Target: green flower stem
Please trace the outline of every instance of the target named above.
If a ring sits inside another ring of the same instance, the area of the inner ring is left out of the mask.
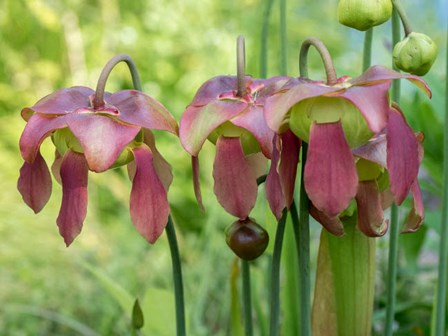
[[[313,46],[316,48],[320,55],[324,64],[326,75],[328,85],[334,85],[337,81],[337,77],[333,62],[328,50],[322,41],[314,37],[310,37],[302,43],[299,56],[300,72],[300,77],[308,77],[308,69],[307,64],[309,47]]]
[[[406,36],[408,36],[412,31],[410,22],[403,7],[402,6],[399,0],[392,0],[393,5],[399,16],[403,25],[404,31]]]
[[[237,96],[241,97],[245,95],[246,95],[245,74],[245,42],[244,37],[240,35],[237,39],[237,80],[238,84],[237,91]]]
[[[445,93],[445,117],[444,126],[445,130],[444,135],[444,148],[443,171],[443,181],[442,210],[441,225],[440,240],[438,278],[436,298],[435,329],[434,335],[441,336],[445,334],[445,319],[447,284],[448,251],[448,77],[446,78]],[[446,60],[446,73],[448,76],[448,53],[447,51]]]
[[[363,57],[363,61],[362,70],[363,72],[369,68],[371,64],[372,45],[373,35],[373,27],[366,31],[364,41]]]
[[[139,75],[135,64],[130,56],[125,54],[118,54],[111,58],[105,66],[102,71],[99,78],[97,85],[94,99],[93,104],[94,109],[98,109],[104,106],[104,98],[105,86],[108,78],[111,72],[116,65],[121,62],[125,62],[128,66],[132,77],[133,83],[134,88],[139,91],[142,91],[142,87]]]
[[[398,221],[398,208],[394,203],[391,208],[391,214],[389,230],[390,237],[389,242],[388,270],[387,279],[387,292],[386,313],[385,332],[385,336],[392,336],[393,332],[393,325],[395,310],[396,279],[398,263],[398,238],[399,234]],[[398,12],[394,6],[392,17],[392,34],[393,46],[400,40],[400,29]],[[400,97],[400,82],[396,79],[392,84],[392,101],[399,103]]]
[[[174,286],[175,302],[176,318],[177,336],[186,336],[185,315],[185,309],[183,287],[182,273],[180,257],[174,225],[172,221],[171,214],[168,218],[168,222],[166,227],[166,231],[170,248],[172,262]]]
[[[262,25],[260,47],[260,78],[267,78],[268,59],[267,54],[268,56],[268,41],[269,21],[272,10],[273,0],[267,0],[265,9],[263,13]]]
[[[252,336],[253,334],[252,312],[251,295],[251,288],[250,269],[250,265],[249,261],[241,259],[242,269],[242,274],[243,296],[243,310],[245,330],[245,336]]]
[[[278,336],[280,331],[280,264],[282,247],[284,234],[287,215],[287,209],[284,209],[282,216],[278,223],[275,239],[274,246],[272,261],[271,286],[270,315],[270,336]]]
[[[280,67],[280,75],[287,75],[287,33],[286,10],[286,0],[281,0],[279,1],[280,11],[280,44],[281,42],[280,51],[280,60],[281,58]]]

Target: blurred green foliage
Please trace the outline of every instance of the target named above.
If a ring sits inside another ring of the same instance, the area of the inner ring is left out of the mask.
[[[65,248],[55,223],[61,200],[61,187],[54,181],[52,199],[38,216],[26,207],[15,187],[22,160],[18,150],[18,140],[25,123],[20,117],[20,110],[59,88],[74,85],[94,87],[102,67],[115,53],[128,53],[133,57],[139,69],[145,92],[162,102],[178,119],[200,85],[215,75],[236,73],[235,56],[235,39],[240,33],[246,36],[247,72],[258,76],[261,23],[264,1],[256,0],[204,1],[186,0],[1,0],[0,5],[0,223],[0,335],[129,335],[131,330],[131,307],[138,296],[144,311],[160,311],[165,318],[144,317],[149,330],[173,330],[174,316],[170,294],[172,286],[171,264],[167,242],[164,236],[152,247],[133,229],[128,212],[130,185],[123,171],[117,170],[99,174],[89,173],[89,208],[83,231],[69,249]],[[189,158],[174,136],[157,133],[158,148],[172,165],[175,178],[169,196],[176,225],[180,230],[178,235],[184,269],[188,328],[191,335],[229,335],[231,326],[230,307],[234,307],[236,292],[234,257],[225,244],[224,229],[234,220],[220,208],[213,194],[211,171],[214,148],[208,143],[201,154],[201,179],[206,209],[205,215],[199,211],[193,196]],[[406,2],[414,23],[439,44],[439,57],[427,78],[435,95],[431,103],[409,86],[404,87],[403,107],[413,127],[424,132],[426,156],[421,176],[427,210],[427,228],[418,235],[404,237],[400,268],[398,330],[403,335],[416,334],[429,328],[435,273],[441,183],[443,100],[443,56],[446,51],[439,13],[446,7],[446,1],[432,2],[415,0]],[[334,58],[338,74],[358,75],[361,67],[362,34],[338,25],[336,17],[336,2],[329,0],[288,0],[288,43],[289,75],[298,74],[298,52],[300,42],[310,35],[319,36],[327,45]],[[269,252],[253,265],[255,308],[260,335],[266,327]],[[275,1],[270,26],[268,58],[269,76],[279,72],[279,12]],[[378,293],[375,330],[380,332],[384,310],[384,280],[387,239],[379,239]],[[373,62],[390,65],[390,26],[386,24],[375,31]],[[263,197],[259,197],[253,216],[274,236],[275,223]],[[131,80],[124,65],[118,65],[108,81],[108,91],[130,88]],[[310,76],[316,80],[323,77],[320,60],[311,51]],[[294,324],[286,293],[284,327],[293,331]],[[314,266],[320,227],[313,224],[312,262]],[[47,140],[41,148],[48,164],[52,162],[53,148]],[[294,265],[292,253],[285,253],[286,263]],[[126,297],[125,301],[119,299],[116,290]],[[285,276],[294,279],[294,271]]]

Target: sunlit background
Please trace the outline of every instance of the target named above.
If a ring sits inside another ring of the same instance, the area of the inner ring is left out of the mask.
[[[175,329],[170,255],[165,235],[151,246],[138,234],[131,223],[128,208],[130,184],[123,171],[117,170],[99,174],[89,173],[89,208],[82,233],[67,249],[55,226],[61,200],[61,188],[54,180],[52,197],[42,212],[36,215],[25,205],[15,188],[22,159],[18,150],[18,140],[25,124],[20,115],[20,110],[59,88],[80,85],[94,88],[102,66],[116,53],[127,53],[134,59],[139,69],[144,91],[163,103],[178,120],[200,85],[215,75],[232,75],[236,73],[235,50],[236,38],[240,33],[246,37],[247,73],[259,77],[260,39],[265,1],[255,0],[203,1],[189,0],[0,0],[0,331],[0,335],[129,335],[132,302],[138,297],[143,302],[146,335],[174,335]],[[442,167],[442,141],[444,58],[446,52],[447,0],[410,0],[405,2],[414,30],[430,35],[439,46],[439,57],[430,73],[425,78],[432,88],[434,97],[430,102],[409,84],[403,84],[402,106],[413,128],[425,132],[425,158],[421,178],[427,212],[425,225],[417,234],[402,236],[397,294],[397,335],[424,335],[429,329],[436,274]],[[234,256],[225,243],[224,230],[234,219],[220,208],[213,193],[212,168],[214,148],[208,143],[201,154],[201,180],[207,213],[199,212],[192,190],[190,160],[175,136],[157,133],[157,143],[160,151],[172,165],[175,178],[169,194],[183,261],[188,330],[190,335],[228,335],[232,301],[240,283],[232,275],[235,270]],[[337,24],[335,0],[289,0],[287,13],[288,53],[288,75],[298,76],[298,52],[301,41],[311,35],[321,38],[327,45],[334,58],[338,75],[359,75],[361,68],[363,34]],[[268,322],[267,277],[270,249],[253,266],[253,286],[258,335],[264,335]],[[296,318],[287,305],[298,289],[287,285],[295,276],[292,234],[287,230],[283,256],[283,324],[287,324]],[[378,241],[378,272],[374,322],[375,330],[380,333],[384,317],[385,280],[387,237]],[[274,2],[269,33],[268,76],[279,74],[279,5]],[[390,23],[386,23],[374,32],[373,63],[391,66]],[[269,230],[272,242],[276,223],[269,211],[260,188],[257,206],[252,216]],[[107,91],[131,88],[132,82],[125,66],[120,64],[111,74]],[[325,76],[316,52],[311,51],[310,76],[315,80]],[[312,223],[312,264],[315,265],[320,225]],[[42,147],[45,160],[51,164],[54,154],[51,141],[47,140]]]

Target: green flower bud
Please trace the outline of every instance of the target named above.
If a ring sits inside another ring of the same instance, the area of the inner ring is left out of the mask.
[[[248,218],[244,220],[239,220],[231,224],[226,231],[226,240],[227,244],[238,257],[245,260],[252,260],[258,258],[267,248],[269,241],[269,236],[265,229],[251,219]]]
[[[437,46],[433,40],[428,36],[424,34],[412,32],[404,39],[400,42],[396,44],[393,50],[393,60],[396,67],[406,72],[420,76],[424,75],[429,71],[437,56]]]
[[[208,137],[208,140],[215,144],[217,140],[220,136],[231,137],[239,137],[243,148],[244,153],[247,155],[260,152],[261,150],[258,142],[254,136],[250,132],[243,128],[236,126],[229,121],[226,121],[215,129]]]
[[[289,127],[298,137],[307,142],[309,141],[309,135],[311,126],[314,121],[318,123],[324,123],[341,121],[344,132],[347,142],[352,149],[363,144],[372,137],[373,133],[369,128],[365,119],[359,110],[353,104],[342,98],[324,97],[311,98],[306,99],[293,106],[290,112]]]
[[[391,0],[340,0],[338,6],[338,19],[340,23],[349,27],[362,31],[364,31],[370,28],[381,24],[387,21],[391,17],[393,6]]]

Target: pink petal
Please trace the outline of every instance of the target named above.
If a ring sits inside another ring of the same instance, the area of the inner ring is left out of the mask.
[[[374,162],[378,164],[383,167],[387,168],[387,157],[386,134],[380,134],[368,142],[364,145],[356,148],[352,150],[353,154],[366,160]]]
[[[273,213],[278,221],[282,216],[283,210],[286,206],[285,198],[283,193],[279,174],[277,170],[278,166],[279,158],[279,152],[277,143],[280,141],[277,135],[273,141],[274,143],[270,169],[265,182],[265,187],[266,197],[268,201],[270,207]]]
[[[342,236],[344,233],[344,228],[343,224],[339,218],[338,216],[332,217],[329,216],[323,212],[318,210],[311,202],[310,205],[309,212],[312,217],[322,225],[323,225],[325,229],[334,235],[338,236]]]
[[[358,191],[356,195],[356,199],[358,212],[358,228],[365,234],[370,237],[377,237],[382,236],[386,233],[388,226],[388,220],[384,220],[384,215],[382,207],[381,196],[376,181],[363,181],[359,182]]]
[[[20,170],[20,174],[17,187],[22,196],[25,203],[36,213],[40,212],[48,201],[50,197],[52,188],[52,183],[50,173],[44,159],[38,150],[35,159],[32,163],[25,162]]]
[[[406,219],[405,224],[402,230],[402,233],[409,233],[416,232],[422,224],[424,220],[424,208],[422,196],[419,184],[418,185],[418,180],[415,180],[411,187],[411,191],[413,195],[413,207],[410,211]]]
[[[22,156],[24,160],[30,163],[34,160],[39,150],[39,148],[44,139],[57,129],[65,128],[67,125],[65,117],[58,117],[44,116],[39,114],[35,114],[30,117],[20,138],[19,145]]]
[[[51,171],[56,181],[60,184],[62,184],[62,182],[60,174],[61,165],[63,160],[63,158],[56,149],[55,151],[55,159],[51,167]]]
[[[269,160],[260,152],[256,153],[255,153],[247,155],[245,157],[248,164],[251,168],[255,177],[258,179],[260,177],[266,174],[266,171],[268,166],[268,162]]]
[[[215,100],[204,106],[198,107],[191,105],[186,109],[181,119],[179,133],[180,140],[184,148],[193,156],[197,156],[203,144],[212,131],[224,122],[229,120],[239,114],[247,107],[247,103],[235,100]]]
[[[66,116],[66,120],[70,129],[79,141],[82,146],[90,170],[97,172],[101,172],[106,170],[115,162],[126,145],[130,143],[140,131],[139,127],[122,124],[109,117],[94,113],[77,113]]]
[[[63,195],[61,207],[57,221],[60,233],[68,247],[81,231],[82,227],[87,211],[88,193],[87,189],[88,177],[88,168],[87,163],[83,155],[69,150],[65,154],[61,166],[60,172],[63,190]]]
[[[348,206],[352,198],[356,195],[358,182],[355,163],[350,149],[346,141],[340,121],[340,122],[320,124],[314,123],[311,127],[308,155],[304,175],[305,188],[310,199],[318,210],[324,212],[330,217],[336,216]]]
[[[419,165],[419,160],[418,143],[412,130],[407,124],[401,113],[397,109],[391,108],[386,132],[387,146],[387,166],[389,173],[392,193],[394,194],[396,203],[400,205],[406,197],[414,181],[417,177]]]
[[[326,86],[318,82],[314,82],[300,78],[298,79],[292,79],[288,82],[278,92],[267,99],[264,108],[264,116],[269,127],[276,132],[279,133],[283,132],[288,118],[287,116],[290,109],[299,102],[306,99],[319,96],[330,93],[336,92],[341,90],[342,88]]]
[[[256,201],[258,187],[256,181],[256,177],[253,171],[246,161],[239,138],[233,138],[219,137],[216,146],[216,155],[214,163],[213,174],[215,182],[214,185],[214,191],[220,203],[227,212],[241,219],[246,219],[254,206]]]
[[[260,146],[263,153],[267,158],[271,158],[272,148],[272,140],[274,136],[274,132],[268,127],[264,118],[262,106],[253,105],[249,105],[249,107],[242,113],[233,118],[232,118],[231,122],[235,125],[243,128],[249,131],[257,140]]]
[[[117,108],[119,112],[116,117],[123,122],[149,129],[165,130],[174,134],[177,134],[178,130],[177,122],[167,109],[159,102],[151,97],[137,90],[123,90],[112,94],[111,96],[107,98],[107,102]]]
[[[140,234],[150,243],[154,243],[162,233],[167,223],[168,217],[170,210],[166,190],[159,178],[153,165],[153,155],[150,149],[146,145],[142,145],[133,149],[136,168],[130,199],[130,211],[132,222]]]
[[[389,111],[389,102],[388,91],[392,81],[386,81],[374,85],[366,86],[354,86],[336,95],[351,102],[352,102],[363,115],[369,127],[373,132],[377,133],[384,129],[386,125]]]
[[[162,183],[167,191],[168,191],[170,185],[173,179],[172,170],[171,166],[164,158],[157,149],[155,144],[155,140],[154,136],[150,130],[144,128],[144,143],[148,145],[153,155],[154,161],[154,167]]]
[[[297,168],[299,161],[299,155],[301,144],[300,139],[295,136],[292,132],[289,130],[281,135],[281,151],[280,164],[278,168],[281,186],[282,186],[282,190],[285,197],[286,204],[288,208],[291,206],[294,196],[294,190],[296,178]]]
[[[92,89],[80,86],[73,86],[75,87],[61,89],[41,99],[33,106],[24,108],[21,113],[23,118],[27,121],[33,113],[50,114],[68,114],[82,107],[90,107],[90,101],[89,96],[95,92]]]
[[[193,183],[195,196],[199,206],[202,211],[206,211],[203,204],[201,191],[200,184],[200,173],[199,160],[198,156],[192,156],[192,165]]]
[[[214,100],[218,99],[222,93],[235,91],[236,93],[237,87],[237,76],[217,76],[206,81],[198,90],[190,105],[191,106],[202,106],[207,104]],[[250,76],[246,76],[246,81],[250,80]]]
[[[382,66],[377,65],[371,67],[365,71],[362,75],[356,78],[349,81],[352,85],[370,85],[382,82],[390,81],[396,79],[407,79],[418,87],[423,91],[431,98],[431,91],[429,87],[426,82],[419,77],[414,75],[403,74]]]

